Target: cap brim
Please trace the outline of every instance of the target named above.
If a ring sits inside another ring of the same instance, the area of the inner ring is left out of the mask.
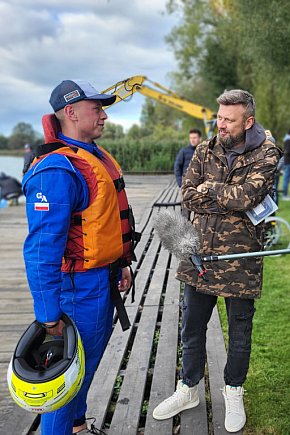
[[[91,96],[84,99],[89,100],[97,100],[101,102],[102,104],[102,106],[108,106],[112,105],[115,101],[116,99],[116,95],[98,94],[94,95],[96,96]]]

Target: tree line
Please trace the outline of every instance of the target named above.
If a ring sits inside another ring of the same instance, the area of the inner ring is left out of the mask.
[[[290,36],[290,9],[288,0],[168,0],[167,5],[168,13],[179,13],[181,18],[179,25],[175,27],[167,37],[168,43],[174,51],[178,64],[178,69],[172,76],[172,81],[177,92],[198,103],[216,110],[216,98],[226,89],[246,89],[254,95],[257,105],[256,118],[266,129],[270,129],[281,144],[283,137],[290,127],[290,60],[289,56]]]
[[[248,90],[254,95],[257,105],[256,120],[266,128],[270,130],[281,146],[285,133],[290,129],[290,59],[288,55],[288,49],[290,45],[290,9],[288,0],[212,0],[167,0],[167,13],[178,13],[180,17],[179,23],[167,36],[167,42],[173,51],[178,63],[177,71],[171,73],[171,89],[190,101],[213,110],[217,110],[216,98],[226,89],[240,88]],[[134,125],[125,133],[122,126],[107,122],[103,137],[100,141],[120,162],[124,170],[172,170],[177,151],[187,143],[188,131],[194,127],[199,128],[205,137],[202,121],[197,120],[177,110],[146,98],[142,107],[140,125]],[[17,151],[22,150],[25,142],[36,146],[44,141],[43,137],[32,129],[32,125],[21,122],[15,126],[10,137],[6,137],[0,134],[0,150]]]
[[[153,131],[145,125],[134,125],[125,133],[122,126],[113,123],[107,122],[105,128],[103,136],[96,142],[107,150],[115,157],[122,167],[123,171],[149,172],[159,172],[157,171],[172,172],[175,158],[178,151],[187,141],[187,135],[179,129],[174,129],[169,126],[166,127],[167,134],[165,134],[161,126]],[[24,145],[28,143],[34,149],[40,144],[44,143],[44,137],[37,133],[30,124],[20,122],[13,128],[11,136],[7,137],[0,135],[0,152],[3,154],[23,155],[23,151]]]

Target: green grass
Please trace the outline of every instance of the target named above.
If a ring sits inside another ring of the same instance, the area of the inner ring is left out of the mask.
[[[264,271],[262,297],[256,301],[256,312],[254,318],[254,322],[251,359],[247,380],[244,386],[246,390],[245,401],[247,416],[247,423],[244,429],[244,435],[290,435],[290,429],[290,295],[290,255],[267,257],[264,261]],[[290,202],[280,201],[277,215],[290,222]],[[222,298],[218,305],[226,341],[227,343],[227,328],[226,315]]]

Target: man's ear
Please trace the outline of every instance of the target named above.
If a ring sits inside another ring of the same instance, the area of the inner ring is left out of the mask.
[[[254,117],[252,116],[250,116],[245,122],[245,130],[247,130],[251,128],[255,121]]]
[[[64,110],[64,112],[65,116],[69,118],[71,120],[75,120],[77,119],[77,115],[75,110],[74,109],[73,105],[66,105],[63,110]]]

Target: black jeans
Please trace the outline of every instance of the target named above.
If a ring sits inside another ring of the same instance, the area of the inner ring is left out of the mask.
[[[203,378],[206,358],[206,337],[207,325],[217,301],[217,297],[196,292],[194,287],[185,285],[182,307],[182,331],[181,336],[183,348],[182,359],[182,367],[181,376],[185,383],[190,387],[194,386]],[[251,349],[252,321],[255,311],[253,299],[225,298],[226,307],[228,319],[228,326],[229,342],[226,366],[224,370],[225,385],[240,386],[244,383],[248,371]]]

